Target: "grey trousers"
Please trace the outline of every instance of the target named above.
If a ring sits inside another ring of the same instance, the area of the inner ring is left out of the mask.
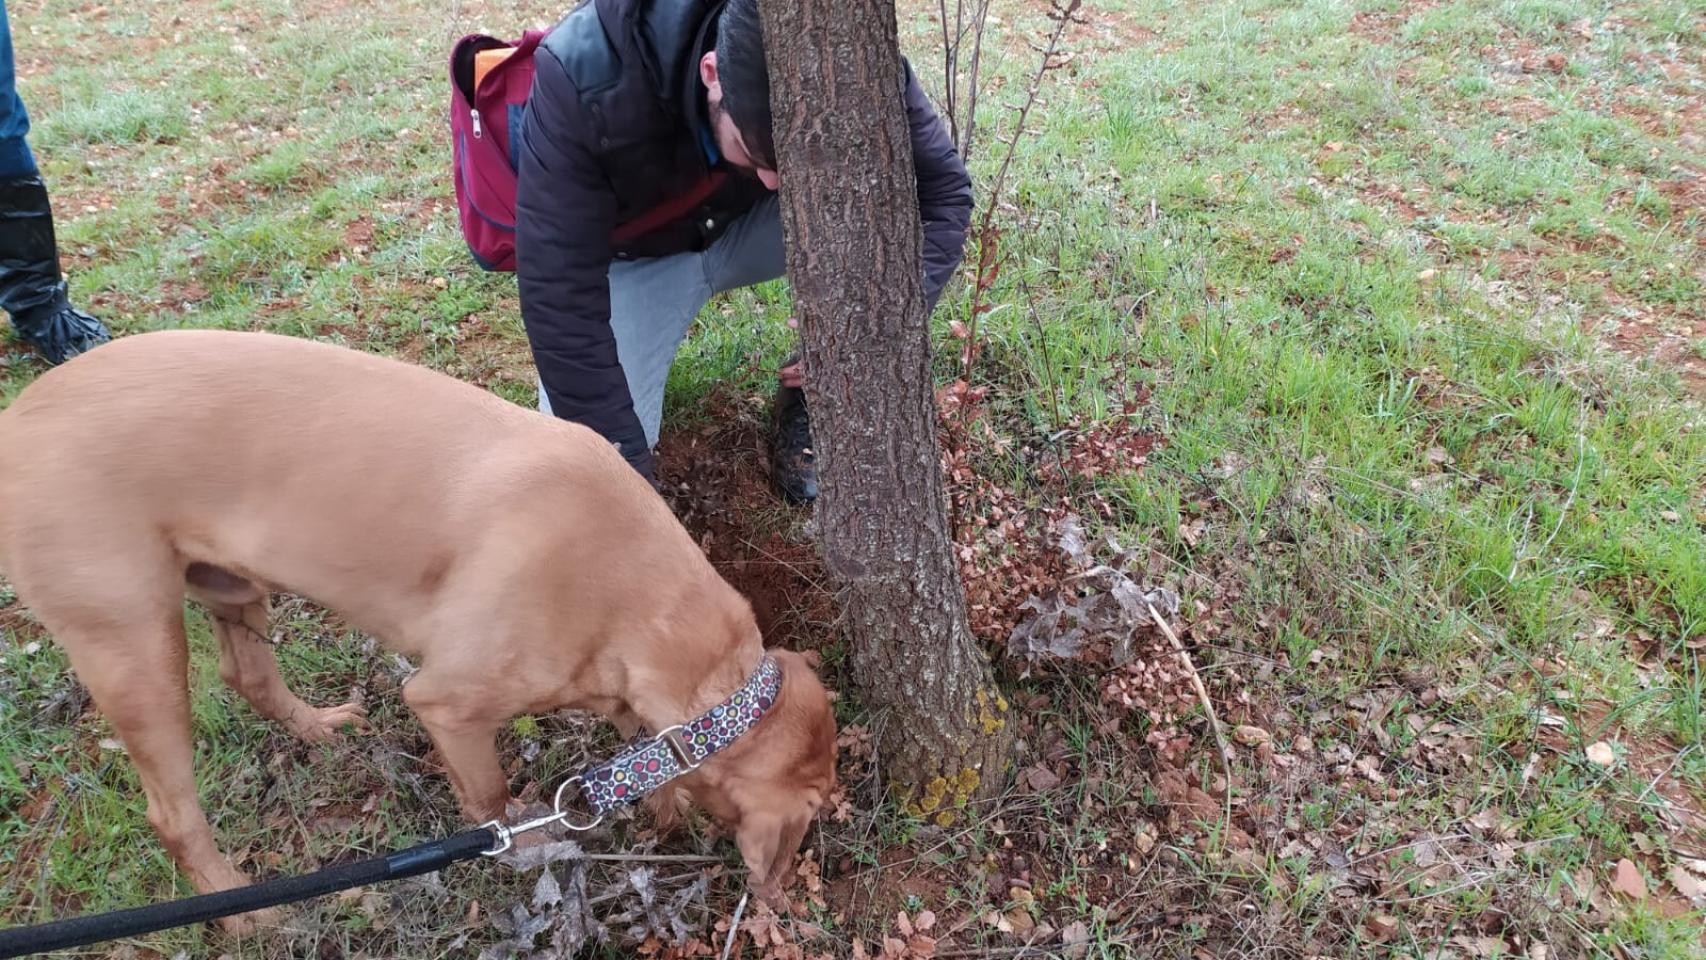
[[[773,194],[737,220],[705,251],[641,260],[613,261],[609,273],[612,327],[634,407],[645,432],[648,447],[656,445],[661,420],[665,386],[670,368],[692,322],[714,294],[782,277],[785,267],[778,198]],[[549,402],[541,382],[539,389],[539,409],[550,414]]]

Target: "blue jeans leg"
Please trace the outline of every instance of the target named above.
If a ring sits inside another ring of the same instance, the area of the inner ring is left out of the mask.
[[[27,111],[16,90],[16,70],[11,33],[4,0],[0,0],[0,178],[18,178],[37,174],[37,165],[26,139],[30,126]]]
[[[650,447],[658,442],[667,376],[687,331],[713,294],[778,278],[785,272],[778,200],[773,195],[736,220],[707,251],[642,260],[613,262],[609,274],[612,330],[634,405]],[[539,390],[539,410],[551,412],[541,383]]]

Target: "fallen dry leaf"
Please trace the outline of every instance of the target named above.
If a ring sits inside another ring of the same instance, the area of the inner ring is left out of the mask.
[[[1052,789],[1060,784],[1061,780],[1046,766],[1041,763],[1027,770],[1026,777],[1033,790],[1041,792]]]
[[[1201,540],[1206,528],[1205,522],[1199,518],[1179,525],[1177,533],[1179,538],[1188,546],[1195,547]]]
[[[1395,917],[1385,914],[1372,914],[1364,918],[1364,927],[1372,935],[1379,939],[1384,940],[1394,935],[1397,931],[1398,923]]]
[[[1005,918],[1011,931],[1021,936],[1028,935],[1035,926],[1035,922],[1029,913],[1024,908],[1015,908],[1007,913]]]
[[[1082,921],[1074,921],[1062,929],[1060,933],[1060,942],[1063,947],[1062,954],[1070,958],[1078,958],[1086,955],[1090,941],[1090,934],[1088,926]]]
[[[1234,739],[1241,744],[1248,746],[1257,746],[1271,742],[1271,734],[1262,728],[1248,725],[1242,725],[1235,728],[1233,732]]]
[[[1645,900],[1648,891],[1645,879],[1636,865],[1625,857],[1617,862],[1611,884],[1613,890],[1635,900]]]
[[[1706,882],[1701,879],[1680,865],[1673,865],[1668,872],[1668,878],[1672,886],[1684,897],[1692,900],[1706,895]]]

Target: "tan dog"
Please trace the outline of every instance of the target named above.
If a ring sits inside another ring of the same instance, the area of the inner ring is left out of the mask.
[[[45,373],[0,414],[0,570],[61,645],[138,768],[152,826],[199,892],[212,892],[248,882],[217,849],[193,781],[183,602],[186,593],[212,612],[221,650],[220,676],[257,710],[308,741],[364,719],[360,705],[312,708],[285,686],[267,642],[266,595],[276,590],[311,598],[420,664],[402,694],[439,749],[465,816],[476,823],[503,816],[510,796],[493,742],[511,716],[573,707],[602,712],[626,734],[681,724],[735,692],[760,661],[763,643],[747,601],[720,578],[656,492],[596,433],[522,408],[425,368],[311,341],[258,333],[168,331],[126,337]],[[675,784],[732,826],[755,890],[774,902],[807,827],[833,786],[835,728],[826,692],[803,658],[780,650],[781,697],[752,731]],[[241,932],[260,917],[226,923]]]

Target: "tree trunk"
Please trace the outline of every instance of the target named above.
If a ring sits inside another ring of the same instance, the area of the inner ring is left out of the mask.
[[[801,326],[801,359],[821,479],[816,514],[825,564],[840,595],[856,679],[879,722],[880,770],[912,813],[949,825],[967,801],[1002,787],[1013,737],[1007,706],[968,627],[964,590],[954,558],[941,471],[921,264],[922,241],[893,0],[768,0],[760,4],[772,87],[788,274]]]

